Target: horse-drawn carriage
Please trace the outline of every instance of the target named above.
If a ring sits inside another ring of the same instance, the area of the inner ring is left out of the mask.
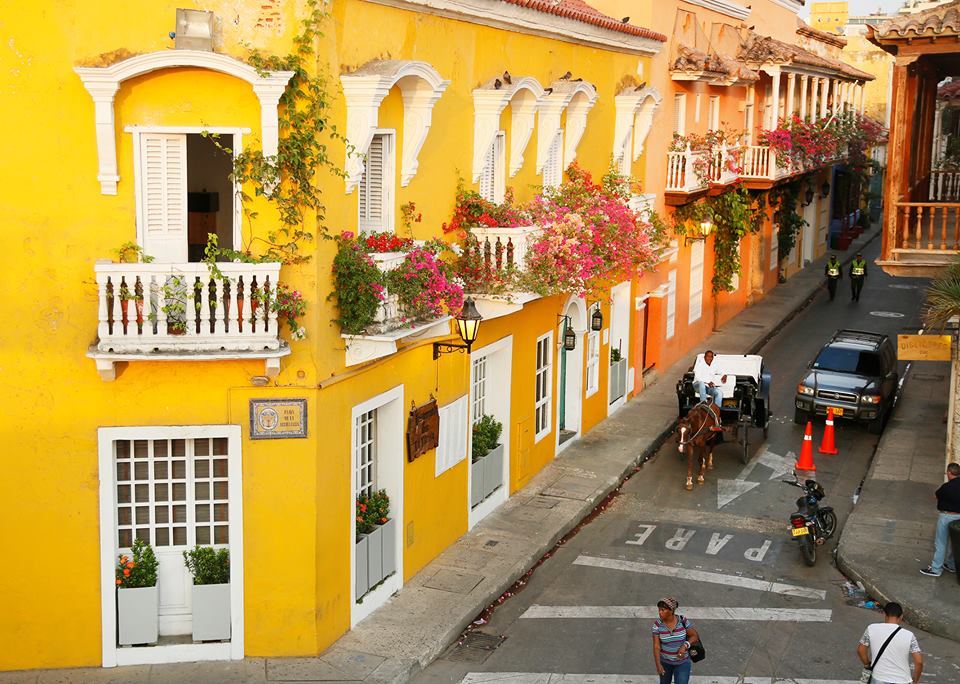
[[[722,397],[720,412],[722,425],[726,428],[733,428],[735,441],[742,444],[742,459],[745,464],[749,459],[749,433],[751,428],[763,429],[764,439],[768,433],[770,417],[770,397],[771,375],[764,369],[762,356],[756,355],[725,355],[717,354],[711,364],[718,376],[726,375],[726,382],[719,385]],[[680,418],[684,419],[695,405],[700,403],[702,398],[698,395],[692,367],[678,382],[676,387]],[[696,361],[703,360],[701,354]]]

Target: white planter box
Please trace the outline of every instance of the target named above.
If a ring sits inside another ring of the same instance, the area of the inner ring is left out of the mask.
[[[358,539],[356,546],[356,590],[355,594],[358,599],[387,577],[396,572],[396,519],[389,519],[387,523],[378,526],[371,532]]]
[[[625,395],[626,387],[627,360],[624,356],[621,360],[610,364],[608,384],[609,386],[609,403],[613,403]]]
[[[484,456],[471,463],[471,496],[470,503],[471,507],[475,507],[489,496],[502,485],[502,474],[504,451],[504,444],[499,444]]]
[[[194,641],[227,640],[231,638],[231,626],[230,583],[224,584],[200,585],[192,585],[192,636]]]
[[[356,598],[360,598],[369,590],[370,586],[368,579],[368,535],[363,535],[357,538],[355,549],[355,594]]]
[[[123,646],[138,644],[155,644],[158,639],[158,620],[159,598],[158,588],[155,586],[138,588],[121,588],[117,590],[118,643]]]

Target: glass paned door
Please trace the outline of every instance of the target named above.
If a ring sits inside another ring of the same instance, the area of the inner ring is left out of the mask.
[[[228,453],[228,438],[140,439],[114,441],[116,484],[116,512],[115,555],[129,552],[135,538],[151,543],[158,560],[158,582],[160,597],[160,634],[165,635],[189,634],[191,630],[190,590],[192,579],[184,564],[182,552],[197,544],[223,546],[229,544]]]

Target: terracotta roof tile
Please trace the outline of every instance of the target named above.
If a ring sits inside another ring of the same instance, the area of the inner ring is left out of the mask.
[[[749,32],[742,42],[739,59],[751,65],[761,65],[766,63],[781,64],[797,64],[828,69],[858,80],[874,80],[875,76],[855,68],[841,61],[819,56],[798,46],[792,45],[771,37]]]
[[[916,13],[900,16],[883,22],[874,29],[874,36],[881,39],[886,38],[895,39],[900,37],[935,36],[943,34],[953,34],[960,33],[960,0],[955,1]]]
[[[621,33],[666,43],[667,37],[660,33],[641,27],[619,21],[602,13],[582,0],[502,0],[507,3],[553,15],[567,18]]]

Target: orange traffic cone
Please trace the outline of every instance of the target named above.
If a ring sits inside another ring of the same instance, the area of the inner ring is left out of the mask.
[[[810,471],[815,472],[816,468],[813,461],[812,444],[812,422],[808,421],[805,431],[800,456],[795,465],[796,470]]]
[[[832,408],[828,408],[827,411],[825,430],[821,444],[818,449],[818,453],[825,454],[835,455],[839,453],[835,443],[834,421]]]

